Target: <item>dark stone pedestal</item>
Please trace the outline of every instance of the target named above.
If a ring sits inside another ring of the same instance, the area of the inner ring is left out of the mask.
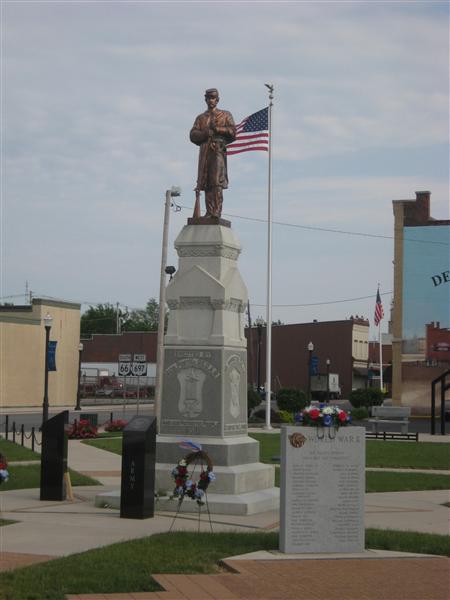
[[[156,419],[153,417],[135,416],[123,430],[120,517],[138,519],[153,517],[154,511],[155,469],[156,443]]]
[[[64,475],[67,469],[67,455],[68,443],[66,429],[68,423],[69,411],[63,411],[45,422],[42,426],[41,478],[40,487],[40,500],[50,500],[61,501],[66,499],[66,492],[64,479]]]
[[[188,218],[188,225],[220,225],[226,227],[231,227],[231,222],[227,220],[217,217],[208,217],[204,216],[202,217],[194,217]]]

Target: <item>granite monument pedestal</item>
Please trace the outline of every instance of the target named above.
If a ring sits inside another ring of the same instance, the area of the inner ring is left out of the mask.
[[[241,248],[230,227],[220,224],[204,224],[204,220],[199,224],[187,224],[174,242],[179,258],[178,270],[167,288],[167,302],[170,309],[167,331],[164,342],[164,364],[160,424],[160,432],[157,438],[156,490],[171,493],[174,486],[171,471],[185,453],[178,445],[185,438],[201,444],[212,460],[217,479],[207,489],[210,512],[225,514],[252,514],[278,508],[279,492],[274,486],[274,466],[259,463],[259,443],[247,435],[247,354],[243,323],[243,316],[247,303],[247,290],[237,267],[237,261]],[[198,511],[197,503],[187,500],[183,504],[183,511]],[[160,501],[159,508],[174,509],[176,501]]]

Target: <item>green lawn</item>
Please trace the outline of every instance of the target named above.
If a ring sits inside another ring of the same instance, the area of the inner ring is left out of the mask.
[[[23,447],[18,444],[0,437],[0,451],[6,458],[7,462],[16,461],[23,461],[40,460],[40,454],[32,451],[30,448]]]
[[[366,467],[375,467],[406,468],[429,469],[450,470],[450,445],[445,443],[368,440],[366,444]],[[259,441],[261,461],[270,463],[273,456],[280,456],[280,433],[253,433],[249,435]]]
[[[210,573],[219,572],[218,561],[229,556],[260,550],[278,549],[278,534],[274,532],[226,533],[204,533],[176,532],[159,534],[135,540],[119,543],[20,569],[0,574],[0,588],[3,592],[2,599],[7,600],[63,600],[66,594],[120,593],[154,591],[160,589],[151,577],[152,573]],[[411,552],[417,552],[450,556],[450,536],[371,529],[366,531],[366,547]]]
[[[151,573],[211,573],[219,571],[217,562],[227,556],[277,547],[277,533],[200,533],[178,532],[174,533],[157,534],[153,536],[116,544],[6,573],[0,574],[0,587],[3,591],[3,600],[63,600],[65,594],[112,593],[155,591],[161,589],[151,578]]]
[[[366,492],[386,492],[409,491],[450,489],[450,475],[431,474],[423,473],[403,473],[388,471],[384,472],[366,471]]]
[[[14,520],[9,520],[0,518],[0,527],[1,527],[13,524],[19,522]]]
[[[1,485],[0,491],[4,491],[20,489],[25,489],[40,488],[40,464],[34,464],[32,465],[8,465],[9,476],[9,480]],[[97,480],[90,478],[70,469],[69,469],[72,486],[102,485]]]
[[[83,443],[89,445],[93,446],[97,448],[112,452],[121,455],[122,453],[122,437],[112,437],[110,438],[99,438],[84,440]]]

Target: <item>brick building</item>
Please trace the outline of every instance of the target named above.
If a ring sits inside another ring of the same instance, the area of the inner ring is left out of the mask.
[[[308,365],[309,355],[307,347],[310,340],[314,345],[313,355],[318,358],[318,373],[326,373],[326,359],[331,361],[330,372],[339,374],[342,395],[347,396],[351,389],[366,386],[367,376],[369,322],[361,317],[352,317],[348,320],[286,325],[274,325],[272,329],[272,389],[276,390],[282,387],[295,387],[306,390],[308,385]],[[148,375],[153,376],[155,371],[156,357],[157,332],[125,332],[119,335],[111,334],[97,334],[83,340],[82,365],[100,366],[109,370],[110,375],[116,374],[119,354],[146,353],[149,366]],[[258,381],[258,363],[259,369],[260,384],[264,386],[265,378],[266,335],[265,327],[253,327],[245,332],[248,344],[248,382],[255,385]]]
[[[280,387],[293,387],[306,390],[308,385],[308,364],[309,358],[308,345],[311,341],[314,346],[313,356],[318,358],[318,373],[326,373],[326,360],[330,359],[330,373],[338,373],[343,397],[347,397],[352,389],[365,386],[367,379],[369,321],[361,317],[352,317],[347,320],[304,323],[300,324],[274,325],[272,329],[272,389],[276,390]],[[247,328],[246,335],[248,342],[248,375],[250,383],[258,384],[258,369],[260,374],[259,379],[260,384],[264,385],[265,378],[266,334],[263,326],[258,333],[258,327],[252,327],[251,332]],[[259,334],[261,338],[261,351],[258,350]]]
[[[436,363],[450,363],[450,329],[446,328],[441,328],[439,322],[434,322],[426,324],[426,360]],[[450,364],[446,364],[448,368],[450,368]]]

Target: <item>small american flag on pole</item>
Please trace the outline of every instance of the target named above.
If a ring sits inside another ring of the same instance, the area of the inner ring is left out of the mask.
[[[379,288],[377,291],[375,308],[374,315],[374,322],[377,327],[383,318],[384,314],[383,307],[379,291]]]
[[[236,127],[236,140],[227,146],[227,155],[231,155],[251,151],[268,151],[269,147],[269,140],[268,107],[263,109],[243,119]]]

